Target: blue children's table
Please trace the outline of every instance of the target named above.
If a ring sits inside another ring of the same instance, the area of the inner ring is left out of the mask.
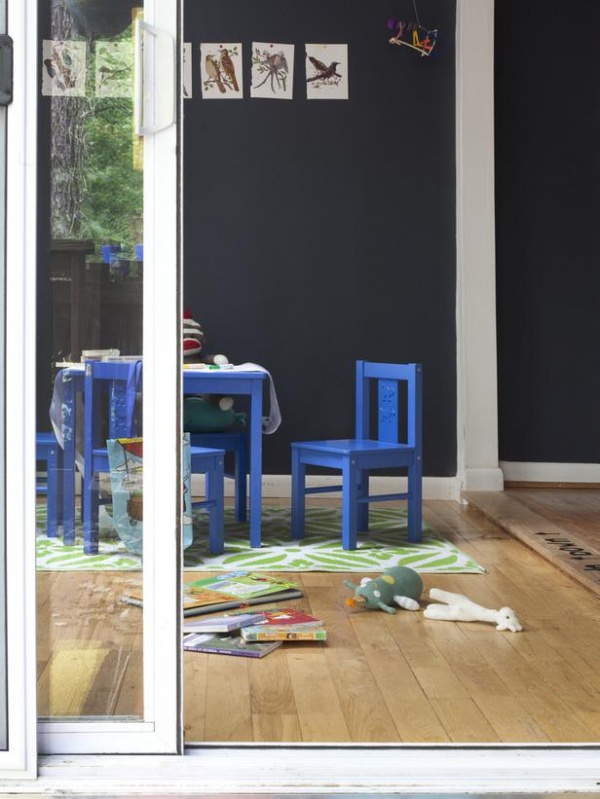
[[[183,394],[206,394],[245,395],[250,398],[250,420],[248,429],[250,450],[249,477],[250,526],[250,546],[257,549],[261,544],[262,477],[263,395],[263,388],[270,377],[265,370],[235,367],[230,369],[192,368],[186,365],[183,369]],[[53,409],[59,408],[61,436],[64,452],[63,509],[63,543],[73,545],[75,536],[75,477],[78,454],[77,439],[77,414],[80,397],[85,414],[84,380],[85,376],[85,364],[74,364],[61,369],[56,378]]]

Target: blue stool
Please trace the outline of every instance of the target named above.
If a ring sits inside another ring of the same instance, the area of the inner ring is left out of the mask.
[[[62,515],[60,511],[62,505],[61,474],[62,452],[57,440],[52,432],[38,432],[36,436],[36,461],[45,462],[46,468],[46,482],[36,481],[36,495],[47,495],[47,537],[58,537],[58,527],[62,520]]]

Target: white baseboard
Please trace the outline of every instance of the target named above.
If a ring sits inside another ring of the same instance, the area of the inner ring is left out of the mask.
[[[463,490],[478,491],[502,491],[504,486],[504,476],[502,470],[497,467],[489,467],[485,468],[467,468],[465,472],[465,482],[463,486]]]
[[[424,477],[423,482],[423,499],[460,500],[461,485],[457,477]],[[262,495],[266,498],[284,498],[289,499],[291,495],[291,475],[263,475],[262,482]],[[372,477],[370,485],[372,493],[386,494],[391,493],[401,493],[406,491],[406,478],[398,477]],[[306,482],[308,487],[340,484],[340,478],[328,474],[318,476],[308,476]],[[192,493],[196,496],[201,496],[204,491],[204,475],[192,475]],[[232,480],[225,480],[225,496],[234,496],[234,484]],[[332,494],[323,496],[336,496]]]
[[[600,483],[600,464],[557,463],[513,462],[501,461],[500,466],[504,476],[504,480],[512,482],[536,482],[559,483]]]

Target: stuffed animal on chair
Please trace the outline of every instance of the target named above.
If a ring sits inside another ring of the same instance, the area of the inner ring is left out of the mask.
[[[418,600],[421,596],[423,589],[423,583],[419,574],[411,568],[397,566],[386,569],[381,576],[372,579],[364,577],[358,586],[349,580],[344,580],[344,585],[354,590],[354,596],[347,599],[346,604],[353,607],[363,607],[367,609],[379,609],[389,613],[395,613],[396,609],[391,603],[408,610],[417,611],[420,606]]]

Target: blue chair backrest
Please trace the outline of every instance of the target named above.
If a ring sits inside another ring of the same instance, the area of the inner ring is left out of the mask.
[[[141,361],[113,362],[98,361],[86,363],[86,386],[85,390],[86,402],[92,397],[95,405],[101,394],[108,394],[108,429],[107,438],[137,437],[141,432],[136,410],[137,395],[141,391],[142,369]],[[94,421],[94,428],[99,422],[99,415],[105,413],[102,409],[107,407],[105,403],[100,402],[100,407],[95,407],[90,415]],[[98,442],[96,434],[92,434],[95,446]]]
[[[402,443],[421,451],[422,441],[422,364],[397,364],[357,361],[356,366],[356,438],[376,440],[392,443]],[[372,429],[371,398],[371,390],[372,380],[377,382],[377,402],[376,429]]]

